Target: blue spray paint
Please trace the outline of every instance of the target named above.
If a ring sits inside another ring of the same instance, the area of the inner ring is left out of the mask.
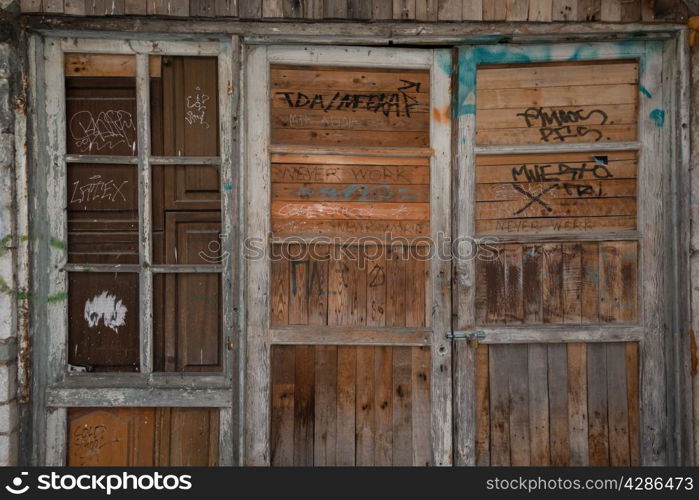
[[[652,94],[651,93],[647,88],[642,85],[639,85],[639,89],[642,95],[643,95],[647,98],[652,98]]]
[[[224,184],[224,189],[227,191],[232,191],[233,187],[233,184],[230,182],[228,182]]]
[[[665,111],[661,109],[654,109],[649,113],[649,118],[654,121],[656,127],[661,128],[664,126],[665,116]]]

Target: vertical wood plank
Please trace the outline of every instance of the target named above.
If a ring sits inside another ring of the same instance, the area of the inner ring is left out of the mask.
[[[589,466],[609,466],[607,403],[607,372],[606,349],[605,344],[591,343],[587,345],[587,374],[588,408]]]
[[[510,421],[509,425],[510,433],[510,454],[512,466],[530,466],[530,430],[528,364],[528,344],[517,344],[508,346],[508,361],[506,369],[509,373]]]
[[[630,23],[637,22],[641,21],[641,1],[636,0],[632,1],[626,1],[622,2],[621,9],[621,14],[620,18],[621,22]]]
[[[315,346],[315,397],[314,442],[313,465],[318,466],[336,466],[337,424],[338,350],[337,346]]]
[[[393,15],[393,5],[392,0],[372,0],[372,20],[383,20],[392,19]]]
[[[238,17],[238,0],[215,0],[215,13],[216,17]],[[245,3],[248,0],[244,0]]]
[[[50,13],[63,13],[64,9],[64,5],[63,0],[43,0],[43,12]]]
[[[626,343],[627,394],[629,417],[629,443],[630,465],[635,466],[640,465],[640,425],[639,402],[639,370],[638,343],[634,342]]]
[[[578,21],[599,21],[601,12],[601,0],[578,0]]]
[[[475,355],[476,359],[475,366],[475,415],[475,464],[481,466],[490,465],[491,461],[490,456],[490,406],[489,345],[482,344],[477,347]],[[466,343],[466,348],[471,349]]]
[[[214,17],[215,13],[215,0],[190,0],[190,16],[203,17]]]
[[[621,284],[621,289],[618,310],[618,319],[622,322],[628,322],[635,321],[637,317],[638,303],[638,264],[637,243],[633,241],[617,242],[620,257],[619,274],[619,280]]]
[[[422,258],[416,255],[411,255],[411,258],[405,264],[406,281],[405,298],[406,306],[405,311],[406,315],[405,322],[406,327],[416,327],[425,326],[426,306],[426,290],[428,282],[426,271],[426,261]],[[415,246],[408,250],[417,250]],[[367,298],[367,308],[369,303]]]
[[[306,0],[305,3],[304,14],[306,15],[303,17],[310,19],[322,19],[324,16],[323,10],[324,8],[324,4],[323,0]]]
[[[551,466],[565,466],[569,465],[570,440],[569,435],[568,385],[567,378],[567,350],[565,344],[549,344],[548,349],[548,374],[550,418],[550,440]]]
[[[529,417],[531,461],[531,466],[550,466],[549,394],[548,381],[548,361],[547,346],[543,344],[528,344],[528,371],[529,405],[530,413]]]
[[[461,20],[463,7],[462,4],[462,0],[439,0],[438,2],[435,0],[431,0],[431,4],[438,4],[437,20],[454,21]],[[435,20],[433,18],[429,20]]]
[[[439,1],[437,0],[416,0],[416,20],[421,21],[433,21],[438,19]]]
[[[303,251],[300,245],[290,245],[289,250],[290,254],[289,267],[290,271],[289,312],[289,325],[304,325],[308,324],[309,294],[309,270],[310,264],[308,260],[297,260],[292,256],[299,256]]]
[[[299,0],[283,0],[282,11],[282,17],[287,18],[300,18],[304,17],[304,4]]]
[[[563,320],[562,307],[562,253],[560,244],[542,244],[543,260],[542,285],[543,289],[542,299],[543,317],[543,323],[559,323]]]
[[[584,323],[595,323],[599,321],[599,291],[600,271],[599,244],[596,242],[586,242],[582,244],[582,255],[581,259],[582,273],[581,308],[581,321]]]
[[[372,255],[367,259],[366,274],[366,310],[367,308],[366,322],[367,326],[386,326],[387,292],[387,281],[389,277],[387,273],[386,252],[386,248],[376,246],[377,255]]]
[[[275,326],[287,325],[289,320],[290,269],[289,268],[289,260],[286,258],[273,258],[271,264],[272,293],[271,302],[271,324]]]
[[[492,0],[483,2],[483,14],[482,19],[485,21],[502,21],[506,19],[507,9],[507,0]]]
[[[552,21],[574,21],[578,19],[578,0],[553,0],[552,5]]]
[[[357,368],[357,348],[352,346],[338,346],[337,402],[337,431],[336,466],[355,466],[355,415]]]
[[[581,343],[572,343],[567,345],[568,357],[569,424],[570,442],[570,466],[586,466],[589,462],[588,438],[587,403],[587,355],[586,345]]]
[[[349,0],[348,7],[348,19],[371,19],[372,9],[372,0]]]
[[[374,466],[374,448],[376,428],[374,383],[375,377],[375,362],[374,358],[375,348],[362,346],[356,348],[356,372],[357,376],[356,395],[356,466]]]
[[[393,395],[392,412],[392,466],[408,466],[413,465],[413,433],[412,410],[413,398],[412,375],[412,347],[397,346],[393,349],[393,358],[392,391]]]
[[[308,306],[308,324],[317,325],[328,325],[328,272],[329,260],[325,258],[326,252],[325,247],[320,248],[316,246],[309,261],[307,286]]]
[[[552,20],[552,0],[530,0],[529,5],[529,21],[538,22],[548,22]]]
[[[529,0],[507,0],[506,9],[506,20],[511,21],[526,21],[528,18],[529,4]]]
[[[489,345],[490,413],[490,465],[497,466],[510,466],[510,414],[509,383],[506,367],[507,366],[509,345]]]
[[[482,20],[483,16],[483,0],[463,0],[462,20],[467,21],[469,20],[474,21],[478,21]]]
[[[563,319],[564,323],[581,323],[582,305],[582,246],[578,243],[568,243],[562,245],[563,301]]]
[[[294,414],[294,466],[312,466],[314,462],[314,424],[315,418],[314,414],[315,408],[315,346],[299,345],[295,350]]]
[[[66,14],[80,16],[86,14],[86,9],[85,0],[64,0],[64,13]],[[145,8],[145,3],[143,3],[143,4]]]
[[[280,18],[284,17],[283,10],[283,0],[262,0],[262,18]]]
[[[600,15],[600,20],[604,22],[617,22],[621,21],[622,7],[622,0],[601,0]]]
[[[487,284],[486,315],[486,323],[491,324],[499,324],[505,322],[506,299],[505,288],[505,260],[504,251],[501,249],[498,253],[498,258],[485,262],[485,279]]]
[[[374,466],[392,466],[393,454],[393,359],[394,348],[386,346],[375,347],[375,362],[374,371],[375,395],[374,404],[376,424],[374,439]]]
[[[271,463],[275,466],[292,466],[294,456],[293,452],[294,438],[294,408],[295,346],[273,346],[272,351],[271,376],[272,386]]]
[[[523,261],[522,246],[518,244],[504,246],[503,254],[505,271],[505,301],[504,308],[505,322],[509,324],[518,324],[523,322],[524,318],[523,280],[522,265]]]
[[[339,19],[345,19],[347,16],[347,0],[324,0],[323,5],[323,13],[324,17],[330,19],[334,18]]]
[[[523,283],[527,293],[523,294],[523,306],[524,322],[534,324],[543,322],[543,306],[542,302],[543,298],[542,284],[543,262],[543,253],[540,245],[523,245],[522,266]]]
[[[241,19],[259,19],[262,15],[262,0],[245,0],[240,3],[239,8],[239,15]]]
[[[388,253],[386,264],[387,268],[386,273],[387,285],[386,292],[387,296],[386,301],[386,326],[400,327],[405,326],[406,310],[406,298],[405,294],[406,286],[406,261],[404,257],[404,251],[406,248],[402,246],[387,246]]]
[[[126,15],[147,15],[147,0],[125,0],[125,4],[124,9]]]
[[[416,0],[393,0],[393,19],[408,20],[415,19],[415,4]]]
[[[626,346],[622,343],[607,343],[606,347],[607,363],[607,375],[609,446],[610,466],[629,466],[630,455],[629,450],[629,432],[628,425],[629,421],[626,358]]]
[[[430,397],[430,362],[431,356],[429,347],[411,347],[412,378],[412,466],[429,466],[431,462],[431,449],[430,416],[431,412]]]
[[[20,6],[21,12],[25,13],[34,12],[42,12],[42,0],[21,0]]]

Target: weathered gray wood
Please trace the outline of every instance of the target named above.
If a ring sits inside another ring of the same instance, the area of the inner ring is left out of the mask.
[[[242,19],[253,19],[260,18],[262,13],[262,0],[245,0],[240,3],[239,8],[239,17]]]
[[[578,19],[578,0],[553,0],[552,7],[552,21],[572,21]]]
[[[510,457],[512,466],[529,466],[531,450],[530,435],[530,416],[529,388],[528,345],[507,345],[508,357],[507,363],[499,368],[503,370],[507,370],[509,382],[510,413],[509,418],[510,442]]]
[[[476,146],[475,149],[476,154],[506,155],[516,153],[543,153],[560,152],[561,148],[559,144],[534,144],[530,145],[508,145],[486,146]],[[639,150],[640,142],[610,142],[604,143],[604,150],[609,151],[616,151]],[[586,143],[574,143],[565,145],[565,152],[575,152],[598,151],[600,147],[599,143],[590,142]]]
[[[482,19],[483,9],[482,4],[483,0],[463,0],[462,11],[462,19],[465,21],[479,21]]]
[[[607,22],[618,22],[622,20],[622,0],[602,0],[601,5],[600,20]]]
[[[540,22],[550,22],[552,19],[552,0],[530,0],[529,5],[529,21]]]
[[[269,263],[264,259],[246,260],[246,288],[245,299],[247,307],[245,374],[245,464],[250,465],[268,465],[270,460],[269,431],[269,403],[270,399],[269,368],[269,311],[270,277]],[[249,48],[246,59],[245,104],[246,186],[244,207],[247,219],[245,236],[249,238],[258,238],[265,243],[269,233],[269,185],[268,149],[270,131],[267,101],[267,93],[269,78],[267,55],[267,47],[257,47]]]
[[[550,465],[549,424],[549,392],[547,372],[548,367],[547,350],[546,345],[528,344],[528,372],[530,444],[532,466],[546,466]]]
[[[485,334],[485,338],[478,340],[482,343],[489,344],[530,343],[557,343],[580,342],[615,342],[638,341],[643,338],[644,331],[643,327],[632,325],[585,325],[571,324],[566,325],[546,324],[533,327],[525,327],[517,325],[485,326],[479,326],[477,329]]]
[[[658,165],[666,165],[664,155],[666,137],[663,129],[651,118],[663,108],[663,95],[666,90],[661,87],[662,63],[662,45],[656,42],[647,42],[645,59],[640,76],[640,83],[652,97],[642,97],[639,103],[640,129],[639,133],[643,147],[640,151],[638,176],[639,190],[644,196],[644,202],[638,205],[639,226],[644,233],[641,248],[642,259],[640,268],[643,284],[640,292],[643,324],[645,329],[641,350],[641,455],[643,465],[659,465],[667,463],[667,419],[666,408],[667,380],[664,350],[665,328],[665,304],[667,300],[665,274],[661,257],[665,247],[667,229],[663,224],[663,200],[667,193],[668,185],[664,167],[658,169]]]
[[[475,350],[465,342],[455,342],[453,347],[454,369],[453,377],[454,437],[454,464],[458,466],[470,466],[475,465],[475,439],[476,417],[475,366]]]
[[[529,7],[529,0],[507,0],[507,6],[506,21],[525,21],[528,19]]]
[[[124,11],[125,15],[145,15],[147,12],[147,0],[125,0]]]
[[[50,407],[75,407],[112,406],[157,407],[174,407],[178,406],[191,407],[230,407],[230,391],[226,389],[196,389],[184,390],[179,388],[169,389],[162,388],[157,390],[146,388],[104,388],[87,390],[81,389],[47,389],[47,402]]]

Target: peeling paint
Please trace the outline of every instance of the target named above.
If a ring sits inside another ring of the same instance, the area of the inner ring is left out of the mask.
[[[653,109],[649,114],[649,118],[654,121],[656,127],[661,129],[664,125],[665,119],[665,111],[661,109]]]

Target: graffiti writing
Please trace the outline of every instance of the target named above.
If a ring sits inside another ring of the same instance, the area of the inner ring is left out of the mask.
[[[340,200],[347,201],[388,201],[392,200],[409,201],[413,200],[417,197],[410,188],[402,187],[395,188],[385,184],[378,185],[358,184],[353,184],[348,186],[339,188],[325,186],[316,188],[303,186],[298,189],[298,197],[305,199]]]
[[[571,110],[552,108],[545,112],[543,107],[529,107],[523,112],[516,115],[523,118],[527,128],[538,128],[541,136],[541,140],[545,142],[557,141],[564,142],[570,138],[586,137],[595,142],[601,140],[603,136],[602,131],[593,127],[607,124],[608,116],[606,112],[600,109],[594,109],[586,113],[583,109]]]
[[[523,165],[512,168],[512,179],[515,181],[538,182],[561,181],[577,181],[587,179],[608,179],[614,177],[609,168],[608,164],[603,157],[598,157],[603,159],[590,163],[582,163],[578,165],[570,165],[562,163],[554,164],[541,164]]]
[[[98,113],[96,117],[89,111],[81,111],[74,114],[69,121],[69,130],[76,147],[83,153],[101,150],[105,148],[111,150],[123,143],[135,153],[136,144],[135,137],[136,132],[134,122],[131,113],[123,110],[109,110]]]
[[[120,199],[126,202],[126,197],[121,189],[129,182],[125,181],[118,183],[112,179],[108,180],[104,180],[101,175],[94,175],[89,178],[89,182],[81,184],[80,180],[75,181],[70,201],[71,204],[76,203],[83,203],[96,200],[101,200],[105,199],[109,201],[114,202]]]
[[[190,125],[194,124],[203,126],[209,129],[209,125],[205,119],[207,107],[206,104],[210,99],[210,97],[201,91],[201,87],[196,86],[194,96],[190,95],[186,97],[186,108],[185,121]]]
[[[397,87],[395,92],[360,93],[342,92],[338,91],[333,94],[318,93],[311,95],[298,91],[282,91],[276,93],[289,108],[329,111],[358,111],[363,110],[382,114],[386,116],[411,116],[411,111],[420,104],[415,94],[420,92],[421,83],[404,80],[400,80],[404,85]]]

